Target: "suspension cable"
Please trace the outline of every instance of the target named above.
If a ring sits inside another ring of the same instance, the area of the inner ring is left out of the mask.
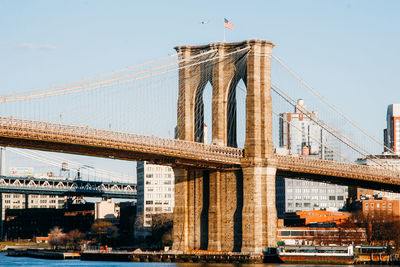
[[[388,150],[393,153],[395,153],[394,151],[378,140],[374,137],[370,135],[353,121],[340,111],[331,104],[324,98],[319,94],[307,83],[302,79],[293,71],[276,56],[272,55],[273,58],[283,67],[296,79],[309,90],[324,103],[346,120],[348,122],[372,140],[378,144],[382,146]]]

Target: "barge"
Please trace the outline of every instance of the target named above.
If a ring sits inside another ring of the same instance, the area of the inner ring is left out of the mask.
[[[354,253],[353,246],[280,246],[278,250],[278,255],[281,261],[285,263],[298,264],[336,264],[341,265],[346,264],[353,264],[355,261],[355,257]]]

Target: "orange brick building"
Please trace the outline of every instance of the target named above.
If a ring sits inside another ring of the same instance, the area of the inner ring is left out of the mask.
[[[399,200],[390,200],[384,197],[379,198],[371,197],[372,198],[367,198],[362,200],[361,203],[362,207],[362,211],[364,215],[368,215],[373,217],[376,216],[391,216],[395,217],[400,216],[400,209]]]
[[[305,219],[305,225],[317,223],[334,223],[337,225],[339,225],[345,222],[351,215],[350,213],[346,212],[336,212],[320,210],[311,210],[309,211],[299,211],[295,213],[300,217],[300,218]]]

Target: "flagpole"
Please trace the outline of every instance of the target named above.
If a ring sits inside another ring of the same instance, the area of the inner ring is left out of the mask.
[[[224,26],[224,43],[226,43],[226,32],[225,34],[226,31]]]

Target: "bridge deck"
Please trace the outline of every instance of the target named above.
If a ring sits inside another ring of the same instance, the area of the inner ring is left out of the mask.
[[[6,117],[0,117],[0,144],[10,146],[88,155],[133,160],[147,160],[155,163],[184,166],[191,166],[199,168],[216,168],[225,169],[239,166],[245,155],[242,149],[171,139],[142,135],[71,125]],[[391,190],[393,185],[396,191],[400,190],[400,172],[374,167],[295,156],[287,156],[275,155],[278,173],[287,177],[296,177],[310,179],[317,179],[330,181],[334,178],[340,183],[354,183],[361,180],[366,187],[381,187]]]
[[[227,167],[240,164],[240,159],[243,153],[241,149],[211,145],[174,139],[170,139],[153,136],[141,135],[94,128],[39,121],[20,119],[9,117],[0,117],[0,144],[10,146],[80,154],[140,161],[145,160],[169,164],[174,164],[210,167]]]

